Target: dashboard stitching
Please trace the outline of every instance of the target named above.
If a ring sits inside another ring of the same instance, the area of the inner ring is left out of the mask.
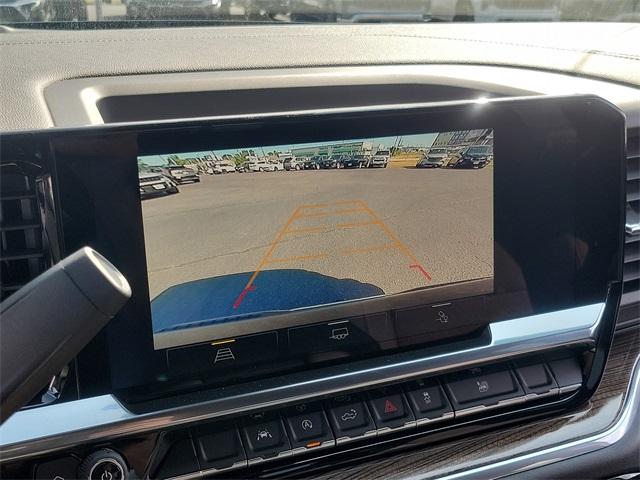
[[[219,40],[235,38],[263,38],[270,37],[274,39],[282,39],[286,37],[297,38],[317,38],[318,34],[297,34],[293,35],[289,34],[273,36],[274,35],[243,34],[245,35],[225,35],[221,36],[211,35],[197,35],[172,37],[168,36],[149,36],[132,39],[128,38],[121,38],[86,40],[33,41],[9,42],[0,42],[0,46],[47,45],[99,44],[130,42],[197,40]],[[460,38],[425,35],[391,35],[382,33],[374,35],[358,34],[346,36],[342,35],[327,35],[336,38],[378,38],[382,37],[395,38],[413,38],[427,40],[439,40],[461,42],[480,43],[490,45],[497,45],[513,47],[521,47],[541,49],[607,56],[631,60],[640,60],[640,56],[599,50],[581,50],[569,48],[562,48],[544,45],[508,42],[467,38]],[[326,37],[326,34],[319,34]]]

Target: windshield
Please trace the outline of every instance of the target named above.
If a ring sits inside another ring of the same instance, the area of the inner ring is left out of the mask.
[[[163,27],[210,24],[301,23],[361,23],[365,22],[388,23],[536,21],[589,21],[638,22],[640,18],[640,1],[636,0],[433,0],[345,0],[338,2],[331,0],[82,0],[43,0],[28,2],[21,0],[2,0],[0,11],[0,25],[57,28],[118,28]]]
[[[440,149],[436,148],[437,149],[433,149],[429,150],[429,154],[432,155],[439,155],[446,154],[448,150],[444,149]]]
[[[489,146],[476,146],[468,149],[468,153],[472,155],[487,155],[491,153],[491,147]]]

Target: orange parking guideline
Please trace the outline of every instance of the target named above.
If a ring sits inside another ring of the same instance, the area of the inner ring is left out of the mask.
[[[378,245],[372,246],[345,250],[341,251],[342,255],[350,255],[360,253],[364,253],[374,251],[390,249],[395,248],[400,248],[400,245],[396,243],[391,243],[389,244]]]
[[[377,225],[377,222],[373,221],[367,221],[365,222],[346,223],[338,224],[335,226],[338,228],[352,228],[366,226],[373,225]]]
[[[334,202],[330,204],[314,204],[298,206],[270,244],[268,250],[253,273],[234,303],[233,308],[238,308],[248,293],[256,288],[253,284],[260,272],[269,264],[314,259],[326,258],[330,255],[324,252],[308,255],[279,258],[270,258],[276,247],[285,235],[318,232],[328,232],[326,223],[312,227],[293,229],[288,229],[297,218],[320,217],[359,212],[366,212],[372,220],[363,222],[345,223],[336,224],[336,228],[352,228],[376,225],[391,239],[392,243],[344,250],[339,253],[343,255],[351,255],[373,251],[397,248],[411,261],[409,268],[418,270],[426,279],[431,280],[431,276],[412,253],[408,246],[401,241],[389,226],[362,200],[345,200]],[[355,205],[359,205],[359,208],[350,208],[328,212],[316,212],[304,214],[300,211],[304,209],[326,208],[335,205]]]
[[[402,252],[410,259],[412,263],[408,268],[417,269],[429,280],[431,280],[431,276],[421,264],[411,251],[395,234],[377,215],[373,210],[371,210],[367,203],[363,201],[357,202],[360,204],[390,238],[397,243]]]
[[[249,291],[255,289],[253,283],[260,272],[266,264],[270,256],[291,224],[296,218],[301,207],[298,207],[293,213],[271,243],[267,252],[263,257],[260,263],[252,275],[244,288],[236,300],[233,305],[234,310],[238,308]]]
[[[266,260],[265,264],[278,263],[283,263],[292,261],[305,260],[321,258],[325,258],[329,255],[326,253],[321,253],[317,254],[299,256],[295,256],[282,258],[274,258]]]
[[[339,210],[331,212],[322,212],[306,214],[298,215],[299,218],[317,217],[334,215],[338,215],[357,212],[361,212],[364,210],[359,208],[358,208],[356,209],[349,209]]]
[[[286,234],[297,234],[308,233],[321,232],[325,231],[328,227],[327,225],[323,224],[318,226],[313,227],[296,229],[290,229],[284,232]]]
[[[329,206],[329,204],[306,204],[298,206],[298,209],[313,208],[324,208]]]

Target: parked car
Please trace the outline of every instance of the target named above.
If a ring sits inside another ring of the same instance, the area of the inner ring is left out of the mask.
[[[292,156],[285,158],[283,163],[284,169],[288,171],[293,170],[301,170],[304,168],[304,164],[307,159],[304,157],[296,157]]]
[[[87,7],[83,0],[2,0],[0,3],[0,22],[5,23],[38,22],[83,21],[87,21]]]
[[[139,190],[141,199],[151,198],[155,196],[179,193],[179,189],[171,180],[160,174],[152,172],[144,173],[138,173],[139,181]]]
[[[461,150],[454,162],[450,161],[449,164],[452,168],[482,168],[484,167],[493,160],[493,149],[492,145],[473,145]]]
[[[244,161],[237,165],[236,166],[236,172],[241,173],[245,173],[249,171],[249,161]]]
[[[331,155],[331,156],[323,158],[320,163],[320,167],[324,169],[338,169],[343,167],[343,163],[346,157],[342,155]]]
[[[289,0],[288,6],[291,22],[308,22],[312,21],[329,22],[400,22],[421,22],[429,18],[429,0],[405,0],[401,1],[379,0]],[[283,11],[287,10],[285,5]]]
[[[177,184],[183,184],[189,182],[193,182],[195,183],[200,182],[199,174],[192,169],[180,166],[167,166],[165,167],[161,167],[161,170],[164,175],[168,177],[172,180]]]
[[[378,150],[371,158],[368,164],[368,167],[373,168],[377,167],[386,168],[388,164],[390,157],[390,150]]]
[[[321,168],[321,164],[323,160],[326,157],[322,156],[314,156],[306,159],[304,163],[304,168],[305,170],[310,169],[315,169],[317,170]]]
[[[269,171],[284,171],[285,169],[282,161],[270,161],[269,162],[273,169]]]
[[[351,155],[346,157],[343,162],[343,168],[364,168],[368,167],[369,161],[369,156],[362,154]]]
[[[144,20],[173,18],[186,19],[211,19],[228,14],[230,0],[183,0],[178,3],[171,0],[125,0],[126,10],[127,17],[131,19]]]
[[[445,148],[432,148],[426,153],[423,156],[416,164],[416,168],[439,168],[443,166],[448,155],[448,150]]]
[[[213,173],[218,174],[231,173],[236,171],[236,166],[232,161],[228,160],[225,160],[218,162],[214,165],[213,169]]]
[[[284,170],[282,163],[276,162],[270,162],[264,159],[257,159],[253,160],[250,160],[248,164],[248,171],[253,172],[272,172],[280,170]]]
[[[432,21],[478,21],[495,22],[503,20],[514,21],[525,21],[529,20],[542,21],[555,21],[560,20],[561,12],[561,0],[459,0],[455,1],[449,0],[431,0],[430,13]]]

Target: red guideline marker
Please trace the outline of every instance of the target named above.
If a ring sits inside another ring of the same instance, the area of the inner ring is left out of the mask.
[[[251,286],[242,290],[242,291],[236,300],[233,305],[233,308],[236,309],[239,307],[246,296],[250,291],[254,291],[256,289],[255,285],[251,285]]]
[[[409,268],[414,269],[418,269],[423,275],[425,277],[429,280],[431,280],[431,276],[430,275],[421,265],[417,264],[412,264],[414,265],[410,265]]]

